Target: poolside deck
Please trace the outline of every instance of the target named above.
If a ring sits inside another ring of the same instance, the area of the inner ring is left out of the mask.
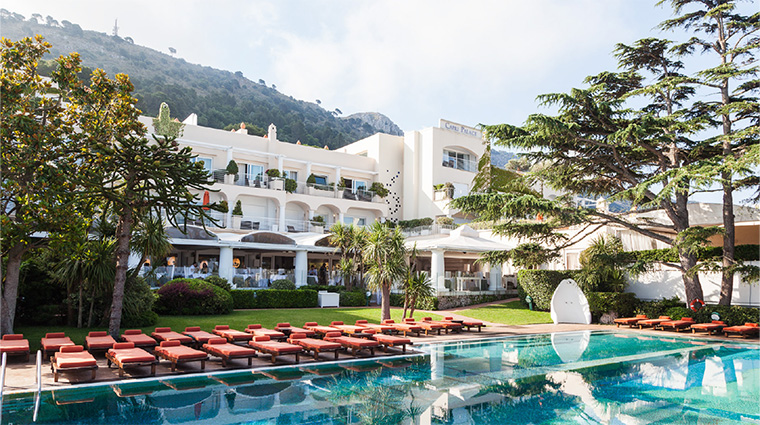
[[[609,325],[546,324],[530,325],[506,325],[489,323],[480,333],[475,330],[431,336],[410,337],[415,345],[408,348],[406,353],[414,353],[416,345],[447,341],[523,335],[586,330],[601,330],[627,332],[652,336],[685,336],[710,340],[724,340],[760,343],[757,338],[745,339],[729,338],[722,336],[709,336],[705,333],[675,332],[631,329],[624,327],[617,328]],[[119,381],[118,368],[114,367],[109,369],[103,353],[95,356],[98,361],[98,367],[95,381],[90,380],[90,371],[62,374],[58,382],[54,382],[48,358],[43,362],[42,379],[43,389],[65,387],[80,383]],[[5,393],[32,391],[36,389],[34,354],[26,364],[14,358],[9,358],[6,373]],[[171,371],[169,362],[163,361],[156,367],[156,376],[178,376],[196,373],[209,373],[225,370],[242,370],[249,369],[246,360],[233,360],[227,368],[223,368],[219,359],[212,357],[206,364],[205,371],[201,371],[198,363],[182,364],[175,373]],[[132,381],[149,375],[149,368],[125,369],[126,380]],[[272,366],[267,355],[253,359],[252,369],[264,368]],[[375,358],[399,355],[400,351],[392,350],[387,353],[377,349]],[[302,355],[299,365],[307,365],[315,362],[311,356]],[[277,361],[277,365],[287,366],[294,364],[289,356]],[[355,358],[349,354],[341,352],[338,360],[350,360]],[[326,360],[332,360],[332,355],[325,354],[322,358]]]

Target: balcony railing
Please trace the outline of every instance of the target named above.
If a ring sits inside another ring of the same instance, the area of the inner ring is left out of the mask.
[[[406,237],[419,236],[431,235],[440,234],[450,234],[451,230],[457,229],[457,225],[432,224],[434,225],[419,226],[407,229],[402,230],[402,234]]]
[[[478,169],[478,161],[465,159],[456,159],[448,157],[444,157],[442,164],[443,166],[448,168],[452,168],[465,171],[476,172]]]

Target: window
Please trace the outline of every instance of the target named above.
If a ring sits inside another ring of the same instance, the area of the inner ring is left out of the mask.
[[[354,192],[362,191],[366,191],[367,189],[367,182],[365,181],[360,181],[356,180],[355,179],[353,188]]]
[[[251,180],[262,180],[263,175],[264,171],[264,167],[260,165],[250,164],[248,164],[247,169],[248,178]]]
[[[366,226],[366,218],[359,218],[356,220],[356,224],[359,226]]]
[[[467,171],[475,171],[477,168],[477,164],[474,164],[474,159],[470,154],[464,153],[448,150],[444,150],[443,155],[443,160],[442,165],[446,167]]]
[[[350,216],[344,216],[344,221],[343,219],[344,224],[348,225],[353,224],[354,220],[354,218]]]
[[[297,171],[289,170],[284,170],[284,177],[287,178],[294,179],[292,180],[298,181],[298,173]]]
[[[201,162],[204,164],[204,168],[209,176],[210,178],[212,175],[212,158],[209,158],[197,157],[193,159],[193,162]]]

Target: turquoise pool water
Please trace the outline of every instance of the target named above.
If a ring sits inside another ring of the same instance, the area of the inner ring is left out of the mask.
[[[422,348],[426,354],[399,358],[305,365],[256,371],[242,371],[118,383],[54,390],[41,393],[37,417],[37,423],[94,423],[301,424],[554,424],[566,423],[603,424],[760,423],[760,354],[759,345],[676,337],[607,332],[580,332],[434,344]],[[2,406],[1,423],[32,423],[36,395],[27,393],[6,396]]]

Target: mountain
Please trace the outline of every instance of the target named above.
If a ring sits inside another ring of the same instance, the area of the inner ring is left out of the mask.
[[[509,160],[517,158],[517,154],[513,152],[505,151],[493,148],[492,147],[491,154],[491,164],[497,167],[501,168],[505,168],[505,167]]]
[[[48,15],[44,20],[39,14],[27,19],[22,15],[2,9],[0,13],[0,25],[3,37],[16,41],[40,33],[52,46],[47,59],[53,59],[63,54],[78,52],[85,67],[102,69],[112,76],[118,73],[127,73],[135,87],[134,95],[138,100],[137,106],[148,116],[155,116],[162,102],[169,104],[173,116],[181,120],[193,113],[198,114],[198,124],[219,129],[238,127],[242,121],[265,130],[272,122],[278,127],[278,139],[294,143],[299,140],[304,144],[324,146],[334,149],[379,132],[397,135],[404,134],[388,117],[376,112],[358,113],[343,118],[341,110],[327,111],[316,103],[299,100],[278,91],[274,85],[269,86],[261,79],[255,82],[247,78],[240,72],[230,72],[190,63],[152,49],[134,44],[130,37],[120,37],[83,29],[78,25],[65,20],[60,23]]]

